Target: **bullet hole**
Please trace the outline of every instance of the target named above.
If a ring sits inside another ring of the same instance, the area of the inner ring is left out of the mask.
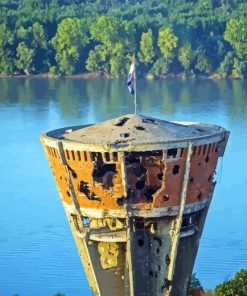
[[[71,195],[69,191],[66,192],[69,197],[71,197]]]
[[[144,245],[144,241],[142,239],[138,239],[138,241],[137,241],[139,246],[142,247]]]
[[[158,242],[160,247],[162,246],[162,240],[158,237],[154,236],[153,239]]]
[[[161,291],[162,291],[166,289],[168,290],[171,285],[171,281],[167,279],[166,280],[165,278],[164,283],[161,287]]]
[[[122,126],[130,119],[127,117],[123,117],[123,118],[119,120],[119,122],[114,125],[116,126]]]
[[[132,171],[139,179],[143,174],[146,174],[147,170],[147,169],[140,165],[136,165],[138,166],[133,166]]]
[[[80,192],[84,194],[88,197],[90,194],[90,192],[89,187],[87,182],[81,181],[80,180],[79,187],[80,188],[78,188]]]
[[[120,207],[121,206],[124,204],[124,199],[125,198],[121,197],[117,199],[117,203]]]
[[[113,187],[113,178],[115,173],[116,175],[116,164],[107,164],[102,161],[102,159],[98,159],[98,160],[95,164],[92,174],[94,181],[102,184],[104,189],[108,189],[112,187]]]
[[[206,159],[205,157],[205,162],[208,163],[209,161],[209,156],[207,155]]]
[[[157,255],[158,254],[160,253],[160,249],[158,247],[156,250]]]
[[[168,265],[169,265],[171,261],[169,255],[167,253],[165,261],[167,266]]]
[[[145,181],[138,181],[136,184],[136,189],[141,190],[145,187]]]
[[[74,179],[78,178],[77,177],[77,175],[75,171],[68,165],[67,166],[69,171]]]
[[[163,196],[163,200],[166,201],[170,200],[169,199],[169,195],[168,194],[164,194]]]
[[[120,133],[120,137],[125,138],[129,137],[129,133]]]
[[[210,183],[212,179],[212,175],[211,174],[208,178],[208,180]]]
[[[143,121],[141,122],[146,123],[153,124],[157,125],[158,123],[153,119],[149,118],[145,118],[141,120]]]
[[[202,193],[201,192],[197,195],[197,199],[200,200],[202,199]]]
[[[179,173],[180,166],[178,165],[174,165],[173,170],[173,174],[175,175]]]
[[[135,129],[143,131],[146,130],[143,126],[134,126]]]
[[[163,173],[158,173],[157,176],[159,180],[163,180]]]
[[[153,201],[153,194],[155,194],[157,190],[157,189],[152,188],[148,188],[148,190],[147,188],[144,194],[147,198],[148,201]]]
[[[149,276],[153,277],[153,271],[151,269],[149,272]]]
[[[176,158],[177,154],[177,149],[175,148],[171,148],[173,149],[168,149],[167,154],[168,157],[171,157]]]
[[[194,178],[192,176],[190,179],[190,183],[193,183],[194,182]]]

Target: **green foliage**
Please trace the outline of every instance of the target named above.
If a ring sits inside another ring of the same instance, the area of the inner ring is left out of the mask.
[[[234,61],[234,57],[235,57],[234,53],[230,51],[230,52],[227,53],[223,61],[221,62],[219,71],[222,76],[225,77],[229,76],[232,72]]]
[[[234,278],[226,280],[226,281],[221,284],[217,285],[215,291],[215,296],[237,296],[235,295],[247,296],[247,270],[241,269],[243,270],[241,270],[235,274]]]
[[[195,273],[193,273],[190,278],[187,290],[187,296],[193,296],[193,291],[196,287],[197,288],[201,287],[201,284],[198,278],[197,278]]]
[[[82,51],[84,47],[85,47],[89,40],[88,35],[88,27],[84,21],[76,18],[72,19],[73,18],[68,18],[61,21],[58,26],[56,35],[51,41],[51,43],[54,47],[56,51],[56,55],[55,58],[58,64],[59,70],[63,73],[67,74],[71,74],[75,72],[77,64],[82,55]]]
[[[243,18],[237,19],[230,19],[226,26],[226,30],[224,34],[224,36],[225,40],[229,42],[236,51],[237,56],[241,59],[247,59],[247,17]]]
[[[0,0],[0,74],[10,74],[19,71],[25,73],[39,73],[44,72],[70,74],[87,70],[115,76],[126,75],[129,67],[130,56],[135,52],[137,57],[139,71],[143,74],[164,75],[170,72],[176,74],[183,70],[203,74],[212,74],[216,71],[223,76],[246,77],[247,43],[247,0],[221,0],[172,0],[157,1],[151,0],[129,1],[55,0],[14,0],[10,1]],[[24,58],[24,52],[28,53],[26,62]]]
[[[191,45],[189,43],[185,43],[179,50],[179,52],[178,59],[183,67],[186,71],[188,70],[193,60],[194,55],[193,54],[193,50],[192,52]]]
[[[29,75],[31,71],[33,68],[32,66],[34,54],[34,50],[31,49],[27,47],[27,45],[23,42],[22,42],[18,44],[16,51],[17,52],[16,54],[17,58],[16,63],[17,68],[22,72],[22,70],[25,74]]]
[[[58,293],[54,294],[54,296],[65,296],[65,294],[60,292],[56,292]]]
[[[153,36],[152,31],[150,28],[146,33],[142,33],[140,44],[140,48],[139,57],[140,61],[145,64],[148,64],[152,62],[155,55],[154,51],[153,40]]]
[[[209,74],[211,71],[211,66],[209,60],[204,51],[200,48],[198,48],[195,53],[195,70],[197,70],[197,72],[205,74]]]
[[[166,61],[167,63],[172,56],[173,51],[177,46],[178,39],[170,28],[163,28],[159,30],[158,41],[158,45],[162,54]]]

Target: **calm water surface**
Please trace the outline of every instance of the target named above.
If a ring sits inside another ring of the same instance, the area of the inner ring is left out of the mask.
[[[16,293],[22,296],[51,296],[59,290],[69,296],[87,296],[91,294],[69,227],[64,214],[48,164],[38,139],[39,133],[68,125],[76,125],[96,122],[133,112],[133,102],[127,90],[125,81],[65,79],[47,79],[1,78],[0,83],[0,208],[0,296],[11,296]],[[205,288],[214,287],[216,283],[224,280],[241,268],[247,268],[247,125],[247,81],[152,81],[138,81],[139,113],[170,120],[200,121],[222,125],[232,131],[223,161],[219,161],[217,178],[218,182],[208,216],[195,266],[195,270]]]

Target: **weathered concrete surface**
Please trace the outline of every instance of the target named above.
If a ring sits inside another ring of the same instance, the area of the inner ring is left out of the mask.
[[[198,247],[214,186],[214,175],[218,157],[223,156],[229,133],[219,126],[196,123],[177,123],[164,121],[139,115],[126,115],[96,125],[65,128],[50,132],[41,136],[41,140],[55,178],[58,190],[86,273],[92,290],[96,295],[107,296],[111,295],[130,296],[185,296],[188,280],[192,271]]]

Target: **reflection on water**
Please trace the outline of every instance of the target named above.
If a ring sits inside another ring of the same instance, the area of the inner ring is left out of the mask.
[[[97,122],[128,113],[133,113],[134,108],[133,99],[128,92],[125,80],[83,79],[7,78],[0,78],[0,122],[1,126],[0,149],[0,161],[1,173],[0,184],[1,192],[0,207],[3,211],[0,216],[0,295],[12,295],[17,292],[22,296],[51,295],[60,290],[68,296],[91,295],[65,216],[63,212],[47,162],[38,139],[38,133],[64,126]],[[245,212],[247,205],[246,193],[247,189],[246,165],[247,129],[247,81],[236,81],[225,80],[221,81],[201,80],[175,81],[152,81],[140,80],[137,85],[138,109],[141,113],[169,120],[203,121],[223,125],[231,131],[230,141],[223,161],[218,169],[218,183],[201,242],[195,269],[204,287],[212,287],[242,267],[247,269],[247,227],[247,216]]]

